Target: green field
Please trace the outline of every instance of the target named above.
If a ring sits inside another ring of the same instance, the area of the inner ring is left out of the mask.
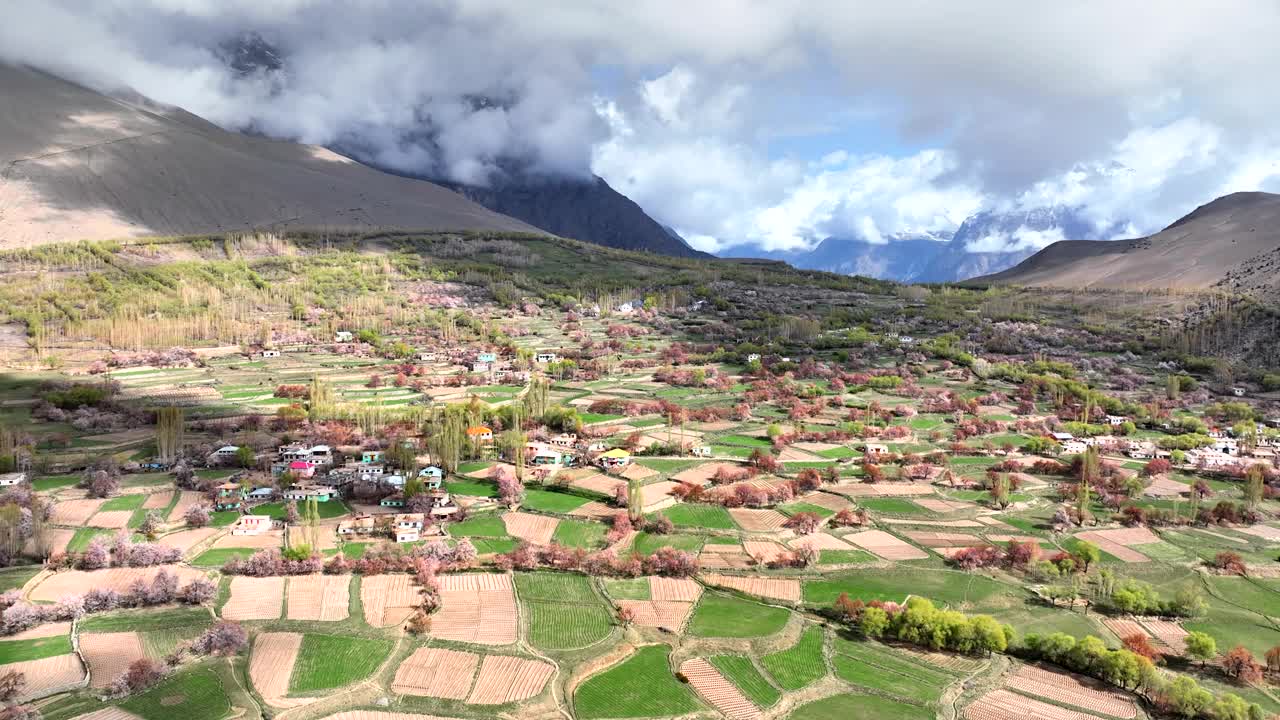
[[[852,564],[859,563],[874,562],[878,560],[875,556],[868,552],[863,550],[821,550],[819,556],[819,565],[826,565]]]
[[[444,484],[444,489],[453,494],[472,497],[497,497],[497,492],[496,484],[490,482],[476,481],[465,481],[453,480]]]
[[[120,703],[120,707],[147,720],[171,720],[178,717],[184,720],[220,720],[231,714],[231,704],[218,676],[208,664],[183,670],[152,688]]]
[[[845,682],[865,688],[884,692],[906,700],[929,704],[936,702],[950,679],[944,678],[941,684],[935,683],[933,677],[922,671],[913,676],[899,673],[846,655],[835,655],[832,661],[836,676]]]
[[[688,504],[682,503],[662,510],[661,514],[668,518],[677,527],[733,530],[737,527],[727,510],[720,505],[704,504]]]
[[[56,475],[41,477],[33,480],[32,485],[35,490],[41,492],[46,492],[57,489],[74,486],[80,482],[82,478],[80,475]]]
[[[536,647],[543,650],[566,650],[587,647],[607,637],[613,626],[612,613],[592,588],[590,578],[582,575],[554,573],[517,573],[515,577],[517,591],[527,619],[529,641]]]
[[[0,641],[0,665],[17,662],[38,659],[71,653],[72,649],[70,635],[26,640]]]
[[[576,690],[573,700],[576,717],[585,719],[602,718],[622,718],[667,717],[692,713],[700,708],[700,704],[691,691],[674,677],[668,663],[669,646],[661,645],[644,646],[625,661],[583,682]]]
[[[501,517],[495,514],[472,516],[461,522],[449,525],[449,533],[456,537],[507,537],[507,530]]]
[[[866,601],[879,600],[902,602],[908,593],[928,598],[937,603],[958,606],[965,602],[980,603],[998,594],[1010,592],[1011,587],[982,576],[925,568],[897,567],[888,569],[852,569],[828,576],[820,580],[811,580],[803,582],[803,599],[808,604],[828,606],[843,592],[854,598]]]
[[[704,637],[739,638],[760,637],[777,633],[786,624],[789,614],[785,609],[767,606],[732,596],[713,593],[704,593],[689,623],[690,635]]]
[[[606,591],[611,598],[618,599],[647,600],[651,598],[651,591],[648,579],[643,577],[623,579],[605,578],[604,582]]]
[[[215,548],[203,552],[191,560],[191,564],[198,567],[213,568],[221,567],[228,561],[234,558],[244,559],[249,557],[260,549],[254,548]]]
[[[0,571],[0,593],[12,589],[20,589],[33,577],[43,569],[39,566],[27,566],[10,568]]]
[[[329,500],[331,501],[315,503],[321,519],[332,519],[347,514],[348,508],[339,500]],[[265,515],[278,520],[283,520],[286,513],[287,502],[282,501],[278,502],[266,503],[254,507],[251,512],[256,515]],[[297,503],[300,516],[304,508],[304,503]]]
[[[660,548],[668,546],[695,554],[699,552],[704,544],[704,538],[695,535],[673,534],[653,534],[642,532],[635,537],[631,550],[644,556],[648,556]]]
[[[862,498],[857,501],[858,505],[872,512],[897,515],[911,515],[932,514],[931,512],[909,500],[903,498],[879,497],[877,498]]]
[[[393,643],[389,639],[329,635],[306,633],[303,639],[289,684],[290,693],[306,693],[342,687],[369,677],[390,653]]]
[[[718,655],[707,659],[715,667],[750,700],[759,707],[766,708],[776,703],[781,696],[780,691],[764,677],[748,657],[739,655]]]
[[[606,530],[602,523],[577,520],[561,520],[557,526],[553,536],[553,541],[564,546],[588,549],[594,549],[604,545],[604,537]]]
[[[821,627],[811,626],[804,631],[795,645],[785,650],[761,657],[761,662],[779,686],[787,690],[798,690],[826,675],[827,670],[823,657],[823,631]]]
[[[124,495],[112,498],[106,501],[100,506],[99,511],[109,511],[138,510],[146,501],[147,495],[139,493]]]
[[[800,706],[788,716],[788,720],[828,720],[848,718],[864,718],[878,720],[934,720],[936,713],[931,709],[894,701],[887,698],[871,695],[842,694],[829,697]]]
[[[569,493],[532,489],[527,489],[520,509],[551,513],[566,514],[589,502],[587,498]]]
[[[78,628],[81,633],[98,633],[140,631],[150,631],[196,627],[203,627],[211,624],[212,619],[207,607],[177,607],[160,609],[128,609],[90,615],[79,622]]]

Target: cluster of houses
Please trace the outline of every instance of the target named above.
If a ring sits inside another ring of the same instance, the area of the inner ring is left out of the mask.
[[[1186,464],[1211,469],[1220,469],[1235,466],[1245,458],[1268,462],[1273,461],[1280,453],[1270,437],[1263,432],[1267,425],[1258,424],[1257,442],[1250,446],[1244,445],[1229,432],[1218,428],[1212,428],[1206,433],[1212,441],[1212,445],[1184,452]],[[1170,459],[1172,455],[1170,451],[1159,448],[1157,444],[1150,440],[1103,436],[1078,438],[1069,433],[1055,432],[1050,435],[1060,446],[1062,455],[1082,454],[1090,447],[1114,448],[1135,460]],[[1127,419],[1119,416],[1108,416],[1108,423],[1113,426],[1122,425]]]

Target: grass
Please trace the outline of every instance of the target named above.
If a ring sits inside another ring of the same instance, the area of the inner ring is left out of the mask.
[[[782,695],[760,672],[748,657],[737,655],[718,655],[707,659],[715,667],[752,702],[759,707],[766,708],[775,704]]]
[[[77,529],[68,544],[66,548],[68,552],[84,552],[95,537],[104,537],[104,542],[108,542],[113,534],[113,531],[100,528],[96,528],[82,527]]]
[[[210,526],[215,527],[225,527],[234,523],[242,515],[237,511],[233,510],[227,510],[223,511],[210,512]]]
[[[660,513],[666,517],[677,527],[684,527],[732,530],[738,528],[726,509],[720,505],[700,504],[689,504],[681,503],[665,509]]]
[[[553,535],[553,541],[565,546],[589,549],[593,549],[604,545],[605,526],[600,523],[576,520],[560,520]]]
[[[859,550],[821,550],[819,556],[819,565],[832,565],[849,564],[869,562],[873,562],[878,559],[867,551]]]
[[[215,548],[203,552],[192,560],[191,564],[198,567],[215,568],[221,567],[228,561],[235,558],[247,559],[261,548]]]
[[[796,645],[782,651],[763,656],[761,662],[781,688],[791,691],[799,690],[826,675],[827,671],[823,656],[823,631],[821,627],[811,626],[804,631]]]
[[[177,717],[186,720],[221,720],[231,713],[230,702],[214,669],[205,664],[179,673],[165,680],[145,692],[121,702],[120,707],[147,720],[170,720]]]
[[[392,650],[392,643],[389,639],[346,636],[339,636],[308,633],[304,635],[289,684],[290,692],[302,693],[319,691],[342,687],[369,677]]]
[[[722,444],[741,446],[751,448],[772,448],[772,443],[764,438],[734,434],[720,437],[719,440]]]
[[[700,705],[690,690],[673,676],[668,663],[668,647],[664,645],[654,645],[641,648],[628,659],[604,672],[590,678],[579,686],[573,698],[575,716],[582,719],[609,718],[666,717],[684,715],[698,710]]]
[[[788,716],[788,720],[830,720],[834,718],[874,718],[878,720],[934,720],[936,713],[932,708],[925,708],[898,702],[881,696],[867,695],[840,694],[800,706]]]
[[[633,543],[632,550],[644,556],[650,555],[661,547],[669,546],[681,550],[696,554],[700,551],[704,543],[704,539],[696,535],[674,534],[659,535],[642,532],[637,535]]]
[[[788,610],[767,606],[728,595],[705,593],[690,620],[689,631],[692,636],[730,638],[746,638],[767,636],[780,631],[789,617]]]
[[[207,609],[194,607],[178,607],[159,610],[151,609],[129,609],[91,615],[80,621],[78,628],[81,633],[98,633],[140,631],[153,631],[194,627],[203,627],[213,622]]]
[[[521,509],[533,511],[538,511],[552,513],[567,514],[590,501],[584,497],[567,493],[533,489],[528,489],[525,494],[525,498],[521,503]]]
[[[487,482],[475,481],[455,481],[444,483],[444,489],[452,494],[473,497],[496,497],[497,493],[496,484]]]
[[[207,627],[204,626],[187,626],[140,632],[142,643],[148,657],[163,658],[177,648],[181,643],[193,640],[201,635]]]
[[[80,475],[57,475],[43,477],[33,480],[31,484],[36,491],[45,492],[76,485],[82,479]]]
[[[99,509],[99,511],[112,511],[135,510],[140,509],[147,499],[146,494],[134,493],[136,494],[123,495],[106,500]]]
[[[469,539],[479,554],[502,553],[508,553],[515,549],[517,543],[514,538],[508,538],[470,537]]]
[[[861,661],[845,655],[836,655],[832,662],[837,677],[846,682],[864,688],[882,691],[906,700],[924,703],[933,703],[940,697],[943,686],[935,686],[921,679],[914,679]]]
[[[803,512],[808,512],[816,514],[821,518],[833,517],[836,513],[828,508],[810,503],[804,502],[794,502],[779,507],[778,509],[785,514],[790,515],[794,515]]]
[[[853,569],[830,575],[819,580],[812,580],[803,582],[803,600],[809,604],[829,606],[844,592],[854,599],[902,602],[908,593],[928,598],[937,603],[955,606],[968,602],[979,603],[999,594],[1010,592],[1010,587],[983,576],[940,570],[936,568],[921,568],[902,566],[888,569]]]
[[[50,637],[25,640],[0,642],[0,665],[23,661],[33,660],[71,653],[72,648],[69,634]]]
[[[616,579],[608,578],[604,579],[605,589],[609,596],[615,599],[648,600],[652,597],[648,578],[636,578]]]
[[[456,537],[507,537],[507,531],[504,523],[500,516],[494,514],[473,516],[461,522],[451,524],[448,529],[449,533]]]
[[[41,566],[26,566],[6,569],[0,572],[0,593],[12,589],[20,589],[33,577],[40,572]]]
[[[325,502],[320,502],[316,504],[321,519],[330,519],[339,517],[348,513],[349,511],[345,504],[338,500],[332,500]],[[268,516],[278,520],[284,519],[288,502],[282,501],[262,504],[253,508],[252,514]],[[304,509],[304,503],[298,503],[298,508],[300,515]]]

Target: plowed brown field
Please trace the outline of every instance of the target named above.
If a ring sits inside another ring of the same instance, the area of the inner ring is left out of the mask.
[[[288,581],[287,598],[287,618],[291,620],[338,621],[346,619],[349,615],[349,589],[351,581],[351,575],[312,575],[291,577]]]
[[[431,635],[442,639],[490,645],[503,645],[516,643],[518,624],[514,591],[510,575],[481,574],[441,575],[440,584],[441,607],[433,616]]]
[[[723,575],[712,574],[705,576],[705,580],[711,584],[737,590],[748,594],[795,603],[801,602],[802,595],[800,582],[796,579],[782,578]]]
[[[460,700],[468,696],[480,657],[473,653],[437,648],[419,648],[398,667],[392,685],[392,690],[397,693]]]
[[[484,658],[475,685],[466,702],[470,704],[494,705],[528,699],[540,693],[554,672],[554,667],[546,662],[515,657],[490,655]]]
[[[82,634],[79,640],[81,653],[88,666],[91,688],[105,688],[127,671],[130,664],[146,656],[142,645],[141,638],[136,632],[117,632],[115,633],[104,633]]]
[[[259,578],[238,576],[231,579],[230,586],[230,598],[221,611],[222,617],[229,620],[268,620],[280,618],[284,596],[285,578],[281,577]]]
[[[290,680],[303,637],[300,633],[271,632],[261,634],[257,637],[252,650],[249,669],[250,678],[254,686],[267,704],[281,706],[287,693]]]
[[[731,720],[755,720],[760,717],[760,712],[734,685],[721,675],[717,669],[704,659],[696,658],[685,661],[680,667],[680,672],[687,677],[690,685],[714,707]]]
[[[414,608],[420,601],[420,593],[408,575],[398,574],[394,575],[381,575],[362,578],[360,591],[365,619],[368,624],[375,627],[389,627],[403,623],[413,614]]]

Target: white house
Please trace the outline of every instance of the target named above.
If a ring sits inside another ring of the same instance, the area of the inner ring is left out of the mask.
[[[1239,450],[1238,441],[1232,438],[1224,438],[1215,439],[1215,443],[1211,446],[1213,450],[1228,455],[1237,455]]]
[[[273,521],[270,516],[258,515],[244,515],[237,519],[230,531],[232,535],[257,535],[272,529]]]
[[[883,456],[889,453],[888,447],[882,444],[869,443],[864,446],[864,452],[866,456],[874,458]]]
[[[1051,437],[1058,442],[1062,443],[1073,440],[1074,436],[1070,433],[1060,432],[1051,432]]]
[[[209,459],[222,460],[233,458],[239,450],[239,446],[230,445],[219,447],[210,454]]]
[[[634,304],[630,302],[626,302],[619,305],[615,308],[615,312],[621,315],[627,315],[631,314],[635,311]]]
[[[712,454],[712,448],[708,445],[702,445],[700,446],[695,446],[691,449],[691,453],[696,457],[710,457]]]
[[[436,353],[432,352],[419,352],[418,355],[418,359],[422,362],[435,362],[438,357]]]
[[[540,363],[553,363],[557,361],[557,354],[552,352],[543,352],[535,354],[535,362]]]
[[[1246,389],[1242,387],[1233,387],[1232,390],[1233,395],[1237,397],[1243,397],[1246,393]]]
[[[0,487],[5,487],[18,485],[26,481],[26,472],[12,472],[8,473],[0,474]]]
[[[497,361],[497,355],[493,352],[481,352],[476,354],[475,363],[486,363],[491,364]]]
[[[275,358],[280,357],[281,353],[279,350],[269,349],[271,350],[264,350],[260,353],[262,358]]]
[[[746,360],[748,364],[762,360],[761,359],[761,355],[758,353],[751,353],[747,355]]]
[[[334,336],[334,341],[338,343],[346,343],[351,342],[355,339],[353,333],[349,331],[337,331]]]
[[[1108,424],[1114,427],[1123,425],[1127,420],[1126,416],[1107,415],[1106,419],[1107,419]]]
[[[1081,454],[1085,452],[1090,445],[1084,441],[1073,438],[1061,443],[1061,452],[1064,454]]]
[[[905,345],[912,345],[915,343],[915,339],[911,336],[907,335],[903,335],[898,338],[898,343]]]
[[[476,373],[488,373],[492,368],[492,362],[476,362],[471,364],[471,372]]]
[[[569,448],[576,446],[578,439],[578,435],[571,433],[563,433],[553,437],[549,441],[550,444],[558,447]]]

